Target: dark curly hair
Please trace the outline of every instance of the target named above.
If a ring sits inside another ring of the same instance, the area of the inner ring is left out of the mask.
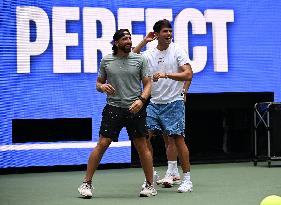
[[[153,27],[154,32],[160,33],[158,32],[160,32],[162,28],[172,28],[171,23],[166,19],[162,19],[164,20],[160,20],[155,23]]]
[[[113,51],[113,55],[116,55],[118,51],[118,48],[115,44],[115,42],[119,40],[121,38],[127,34],[131,35],[128,29],[120,29],[116,31],[113,37],[113,45],[112,49]]]

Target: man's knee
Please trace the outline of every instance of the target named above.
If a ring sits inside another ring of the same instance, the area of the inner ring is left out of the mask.
[[[136,149],[138,150],[136,151],[145,151],[147,149],[148,151],[147,141],[146,143],[146,138],[144,137],[140,137],[138,138],[134,138],[133,141],[134,144]]]
[[[99,141],[97,145],[97,147],[99,147],[101,149],[107,149],[110,145],[112,141],[112,139],[110,138],[106,138],[101,136]]]

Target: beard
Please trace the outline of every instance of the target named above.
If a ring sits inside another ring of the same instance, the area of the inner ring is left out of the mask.
[[[126,53],[132,52],[131,51],[131,46],[133,45],[128,44],[127,45],[121,46],[120,45],[119,49]]]

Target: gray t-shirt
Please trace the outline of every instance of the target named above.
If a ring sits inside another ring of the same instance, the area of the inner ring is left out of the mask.
[[[142,78],[146,76],[150,76],[149,71],[147,68],[147,62],[142,55],[131,52],[127,57],[119,57],[112,54],[106,55],[101,61],[99,73],[99,77],[106,77],[108,83],[112,85],[115,89],[115,95],[107,95],[107,103],[114,106],[125,108],[129,108],[134,101],[138,99],[138,97],[142,92],[142,87],[141,82]]]

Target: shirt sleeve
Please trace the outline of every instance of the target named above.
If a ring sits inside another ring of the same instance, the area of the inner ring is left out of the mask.
[[[144,51],[139,53],[147,60],[148,58],[148,50],[146,50]]]
[[[190,62],[189,61],[187,54],[185,50],[179,47],[178,46],[176,54],[178,66],[181,66]]]
[[[100,65],[99,72],[98,73],[98,77],[106,77],[105,64],[104,58],[103,60],[102,58]]]
[[[141,63],[141,78],[146,77],[150,77],[151,75],[149,70],[148,67],[147,58],[146,60],[145,56],[141,55],[142,62]]]

